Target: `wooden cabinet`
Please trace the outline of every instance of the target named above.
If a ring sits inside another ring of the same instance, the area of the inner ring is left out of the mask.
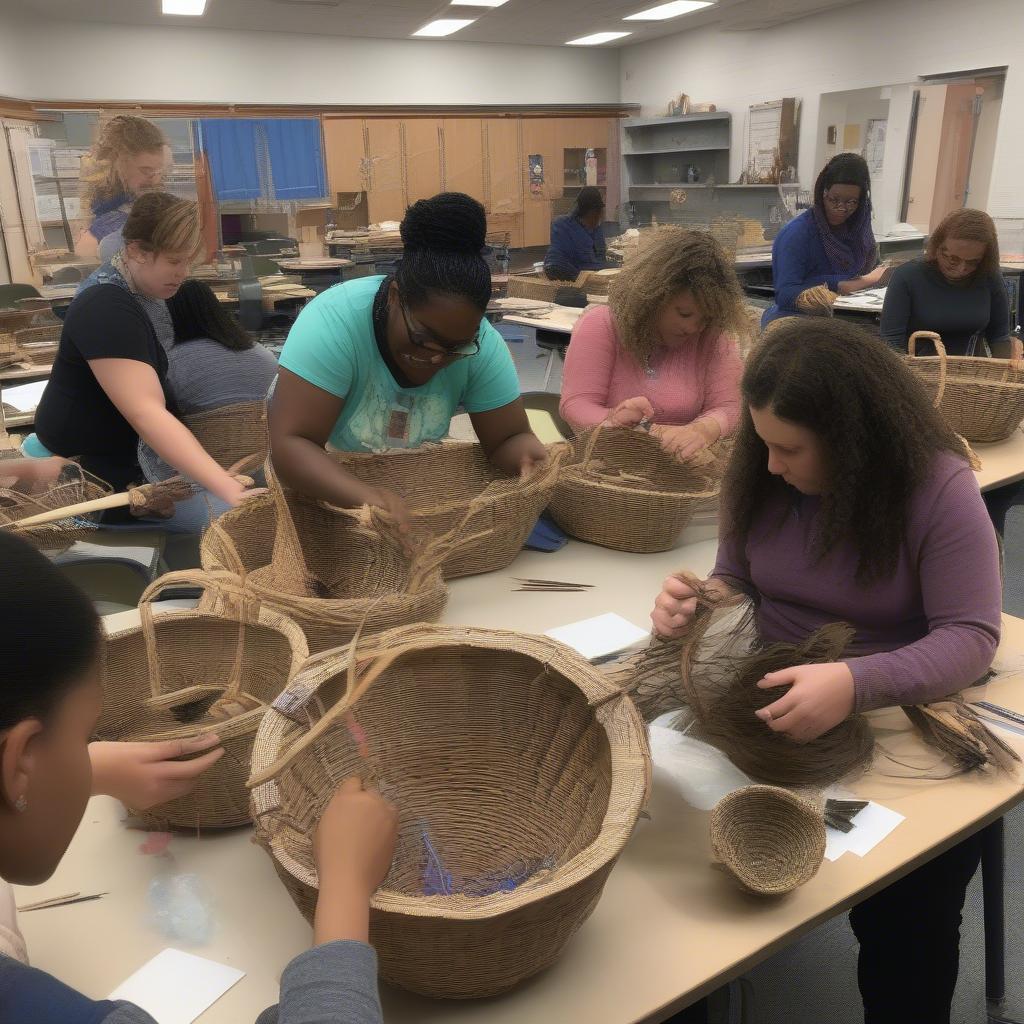
[[[523,247],[523,189],[526,178],[525,161],[521,147],[521,122],[519,118],[489,118],[482,121],[483,145],[485,155],[484,176],[484,201],[488,216],[489,231],[508,231],[511,244],[515,248]]]
[[[405,164],[402,143],[402,121],[397,119],[367,119],[365,123],[367,131],[366,161],[368,197],[368,213],[371,224],[386,220],[400,220],[405,212]]]
[[[404,120],[404,148],[406,172],[406,203],[410,205],[420,199],[428,198],[442,191],[442,120],[434,118],[412,118]]]
[[[477,118],[453,118],[443,120],[443,187],[445,191],[462,192],[484,202],[484,159],[482,121]]]
[[[332,193],[362,191],[366,189],[364,174],[365,145],[364,138],[364,120],[354,118],[328,118],[323,118],[323,132],[326,166],[329,184]]]

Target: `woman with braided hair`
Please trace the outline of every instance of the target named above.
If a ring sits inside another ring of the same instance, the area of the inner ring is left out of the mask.
[[[446,437],[453,415],[460,406],[468,412],[481,444],[494,465],[509,476],[526,473],[546,458],[546,450],[531,430],[519,393],[518,377],[505,341],[483,317],[491,294],[490,272],[481,254],[485,244],[486,216],[482,204],[462,193],[444,193],[411,205],[400,227],[405,253],[395,276],[356,279],[331,288],[309,303],[295,322],[281,354],[279,375],[269,412],[273,465],[282,481],[299,492],[345,508],[368,504],[387,509],[402,523],[409,523],[404,499],[385,488],[369,486],[338,465],[324,450],[379,452],[393,447],[412,448]]]

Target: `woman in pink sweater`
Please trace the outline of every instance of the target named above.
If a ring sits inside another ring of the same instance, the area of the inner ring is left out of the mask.
[[[603,423],[631,427],[650,422],[664,449],[683,461],[736,428],[739,416],[741,361],[734,335],[743,324],[743,296],[730,260],[710,234],[663,227],[642,253],[613,280],[608,306],[589,309],[578,321],[566,354],[560,412],[576,431]]]

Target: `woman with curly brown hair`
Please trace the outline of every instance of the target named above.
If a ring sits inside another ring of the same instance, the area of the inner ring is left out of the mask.
[[[638,257],[625,267],[612,283],[608,305],[589,309],[578,321],[565,360],[560,412],[576,430],[604,423],[632,427],[649,422],[665,450],[684,460],[735,429],[739,412],[740,354],[734,337],[743,327],[743,296],[731,263],[717,242],[706,233],[663,227]]]
[[[995,226],[988,214],[976,209],[958,209],[946,216],[930,237],[924,257],[904,264],[893,272],[887,290],[881,318],[880,334],[892,347],[905,352],[910,334],[921,330],[939,332],[948,353],[954,355],[973,355],[977,341],[983,338],[995,356],[1009,357],[1010,320],[1007,293],[1000,274],[998,241]],[[931,344],[919,354],[932,354]]]
[[[996,538],[963,444],[933,407],[922,387],[896,354],[856,327],[832,320],[781,324],[752,357],[743,376],[743,418],[723,488],[723,525],[711,586],[724,596],[740,592],[753,598],[760,641],[800,642],[823,624],[844,620],[856,629],[851,646],[841,662],[797,666],[770,674],[759,685],[779,697],[756,715],[766,727],[798,742],[816,739],[853,714],[877,708],[934,701],[969,687],[988,670],[1000,639],[1001,586]],[[960,914],[968,883],[980,861],[980,839],[975,835],[854,908],[850,921],[861,945],[858,975],[867,1024],[913,1021],[947,1024],[957,975]],[[693,589],[670,576],[656,601],[652,619],[659,635],[679,635],[695,612]]]

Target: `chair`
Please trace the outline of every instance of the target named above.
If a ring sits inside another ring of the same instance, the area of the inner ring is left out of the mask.
[[[51,279],[51,283],[55,285],[68,284],[74,284],[84,280],[81,268],[74,266],[67,266],[61,268],[54,273]]]
[[[280,274],[281,270],[277,263],[268,256],[255,254],[251,256],[253,269],[258,278],[259,277]]]
[[[40,293],[32,284],[13,283],[11,284],[0,284],[0,308],[15,308],[17,301],[24,298],[40,297]]]

